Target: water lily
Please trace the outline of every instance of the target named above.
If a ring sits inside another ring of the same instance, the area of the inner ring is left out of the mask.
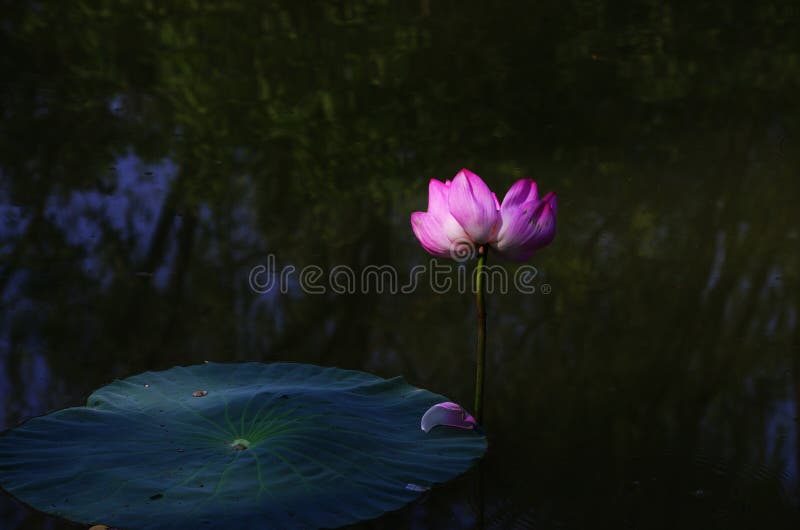
[[[521,179],[514,183],[506,194],[501,204],[495,195],[478,175],[463,168],[451,181],[430,180],[428,210],[424,212],[414,212],[411,216],[412,229],[425,250],[434,256],[459,258],[464,256],[459,251],[461,246],[468,244],[475,250],[487,245],[504,258],[514,261],[528,261],[536,250],[549,244],[555,235],[555,221],[557,205],[556,195],[551,192],[540,198],[536,182],[532,179]]]
[[[464,168],[451,181],[430,180],[428,211],[411,213],[411,227],[425,250],[435,256],[453,258],[460,261],[477,255],[476,279],[477,335],[477,358],[474,411],[478,423],[482,423],[484,378],[486,359],[486,314],[482,273],[490,250],[511,261],[528,261],[536,250],[549,244],[554,237],[557,202],[556,195],[550,192],[540,198],[536,181],[522,178],[513,184],[500,204],[496,196],[479,176]],[[435,425],[468,426],[476,421],[457,405],[445,403],[430,409],[423,418],[422,427],[426,432]]]

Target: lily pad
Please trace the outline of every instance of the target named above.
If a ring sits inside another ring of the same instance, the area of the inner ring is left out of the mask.
[[[0,436],[0,486],[33,508],[82,523],[133,529],[277,529],[335,527],[375,517],[406,505],[433,484],[444,482],[466,471],[486,450],[486,439],[479,432],[445,427],[426,433],[420,429],[420,417],[430,406],[447,398],[412,386],[400,378],[384,379],[367,373],[292,363],[207,364],[140,374],[102,387],[90,396],[85,407],[69,408],[30,420]]]

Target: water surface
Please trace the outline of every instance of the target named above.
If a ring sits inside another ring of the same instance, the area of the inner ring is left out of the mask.
[[[395,375],[469,405],[472,397],[475,304],[467,294],[434,292],[425,284],[405,295],[376,292],[308,294],[291,282],[287,292],[254,293],[247,282],[250,270],[275,255],[276,268],[393,265],[402,277],[429,259],[410,232],[409,213],[426,207],[428,178],[450,178],[465,165],[499,191],[524,176],[559,194],[558,236],[533,259],[536,292],[490,295],[486,423],[490,438],[483,495],[488,528],[777,528],[797,525],[800,397],[798,115],[800,12],[791,2],[658,3],[629,7],[611,1],[477,4],[426,1],[405,5],[363,1],[327,2],[311,7],[288,2],[98,2],[91,5],[46,1],[6,3],[0,24],[2,78],[0,97],[0,428],[63,406],[79,405],[95,387],[146,370],[213,361],[301,361]],[[473,472],[362,528],[471,528],[475,523],[477,474]],[[0,500],[2,528],[82,528],[37,514],[4,495]]]

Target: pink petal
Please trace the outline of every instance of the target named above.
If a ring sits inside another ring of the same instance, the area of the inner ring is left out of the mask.
[[[441,222],[437,217],[425,212],[414,212],[411,216],[411,221],[412,229],[425,250],[431,254],[438,257],[450,257],[450,248],[452,245]]]
[[[544,202],[544,207],[538,211],[538,215],[534,221],[534,225],[536,229],[532,238],[525,244],[537,248],[541,248],[549,244],[554,239],[555,235],[556,205],[555,196],[553,196],[553,200]]]
[[[554,214],[556,213],[557,209],[557,197],[554,192],[548,192],[542,199],[543,202],[547,202],[550,206]]]
[[[518,206],[510,206],[501,208],[502,223],[493,247],[505,258],[514,261],[526,261],[532,257],[534,251],[545,246],[551,242],[555,235],[556,196],[551,192],[540,200],[530,200]]]
[[[533,200],[514,207],[504,206],[501,210],[502,223],[495,242],[495,246],[498,250],[503,251],[513,247],[519,246],[532,236],[534,229],[531,222],[536,207],[540,204],[538,200]]]
[[[465,409],[456,403],[450,402],[444,402],[432,406],[426,411],[421,420],[421,429],[427,433],[435,427],[442,425],[466,429],[474,429],[477,423],[473,417],[467,413]]]
[[[492,195],[491,191],[481,178],[468,170],[462,169],[455,177],[450,187],[449,200],[449,208],[450,212],[476,244],[482,244],[491,240],[499,220],[499,214],[495,204],[496,199]]]
[[[442,217],[449,214],[448,202],[449,190],[450,185],[435,179],[431,179],[429,183],[428,213],[433,213],[440,217]]]
[[[449,197],[451,185],[451,181],[442,182],[432,178],[429,183],[428,212],[416,212],[411,216],[412,229],[426,251],[437,257],[453,257],[453,253],[458,246],[465,244],[472,245],[471,241],[462,227],[449,211]]]
[[[503,201],[501,208],[508,208],[518,206],[524,203],[538,198],[537,183],[532,179],[520,179],[514,183],[506,194]]]
[[[429,182],[429,200],[428,213],[436,217],[448,239],[452,242],[463,242],[471,240],[462,227],[449,211],[448,202],[451,184],[449,180],[444,183],[434,179]]]

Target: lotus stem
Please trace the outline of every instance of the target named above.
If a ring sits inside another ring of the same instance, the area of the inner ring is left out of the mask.
[[[488,255],[488,245],[483,245],[478,250],[479,254],[476,271],[476,280],[475,284],[476,288],[477,324],[477,360],[475,390],[475,404],[474,408],[476,421],[481,425],[483,422],[483,402],[484,376],[486,360],[486,314],[484,294],[484,268]]]

